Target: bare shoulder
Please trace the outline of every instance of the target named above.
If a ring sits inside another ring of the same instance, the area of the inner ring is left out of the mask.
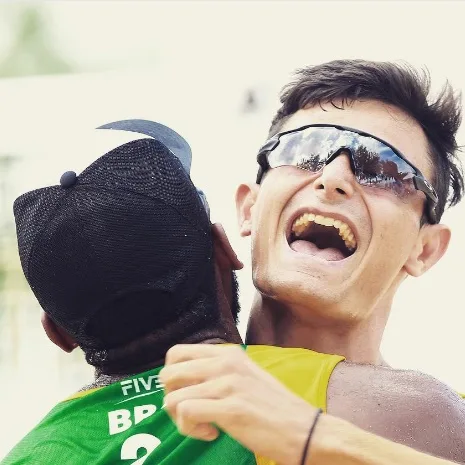
[[[465,463],[465,402],[455,391],[430,375],[411,370],[400,370],[384,367],[340,363],[333,372],[328,389],[328,412],[346,419],[366,430],[433,455]]]

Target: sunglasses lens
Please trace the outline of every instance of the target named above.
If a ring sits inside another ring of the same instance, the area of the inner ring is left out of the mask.
[[[416,173],[412,167],[395,153],[391,148],[376,140],[368,137],[361,136],[357,136],[357,143],[353,153],[355,169],[355,173],[358,181],[361,185],[387,189],[394,192],[400,196],[411,194],[416,190],[413,179]]]
[[[271,168],[275,168],[281,166],[294,166],[315,173],[321,170],[324,166],[327,159],[337,148],[339,141],[341,131],[334,128],[311,127],[304,130],[287,134],[283,134],[280,138],[278,146],[268,154],[268,162]]]

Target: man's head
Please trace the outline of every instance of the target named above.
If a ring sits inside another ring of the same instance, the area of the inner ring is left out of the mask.
[[[82,347],[90,363],[101,368],[130,370],[137,364],[147,363],[172,345],[186,339],[195,342],[214,337],[230,337],[234,323],[227,325],[218,305],[214,249],[210,222],[205,207],[182,162],[165,144],[155,139],[139,139],[121,146],[105,154],[78,176],[69,172],[61,178],[61,185],[49,187],[27,193],[16,200],[14,207],[21,263],[27,280],[44,310],[61,332]]]
[[[270,137],[310,125],[317,125],[279,137],[279,144],[269,143],[259,158],[262,168],[260,185],[242,185],[238,191],[237,199],[242,235],[252,235],[253,276],[256,287],[263,295],[295,308],[302,307],[308,318],[338,321],[357,322],[368,318],[377,303],[389,305],[400,282],[408,275],[419,276],[437,262],[446,250],[450,235],[448,228],[438,223],[447,204],[454,205],[462,198],[463,180],[456,156],[457,147],[455,136],[461,120],[459,100],[447,85],[436,100],[429,100],[429,79],[406,66],[355,60],[333,62],[300,70],[295,80],[284,89],[281,98],[282,105],[272,122]]]

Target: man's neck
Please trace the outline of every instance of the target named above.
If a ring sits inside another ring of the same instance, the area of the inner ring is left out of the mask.
[[[93,383],[84,387],[80,390],[86,390],[98,387],[103,387],[139,373],[141,373],[164,365],[165,361],[165,353],[162,354],[158,353],[148,362],[143,364],[134,364],[130,369],[116,370],[109,370],[95,369],[95,378]],[[233,342],[217,336],[215,331],[205,331],[202,336],[201,332],[197,334],[179,341],[178,344],[195,344],[199,343],[218,344]]]
[[[342,355],[349,361],[356,363],[379,365],[385,365],[379,350],[382,336],[387,318],[386,306],[378,306],[370,319],[350,326],[346,323],[338,324],[334,321],[325,321],[309,318],[304,320],[294,315],[304,312],[294,312],[292,308],[288,308],[271,300],[264,298],[258,293],[253,304],[248,326],[246,340],[247,344],[260,344],[284,347],[294,347],[305,348],[322,353]],[[310,307],[305,313],[311,315]]]

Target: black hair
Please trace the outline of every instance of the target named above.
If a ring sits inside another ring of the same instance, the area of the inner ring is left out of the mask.
[[[436,211],[440,219],[446,207],[455,205],[462,199],[464,192],[464,182],[462,168],[457,156],[459,149],[456,140],[456,134],[461,122],[461,95],[455,93],[448,81],[435,99],[430,99],[431,86],[429,73],[426,69],[420,72],[407,64],[401,64],[360,60],[336,60],[324,64],[306,67],[297,71],[294,80],[283,88],[280,100],[282,104],[273,119],[270,130],[270,136],[276,134],[290,116],[300,109],[309,106],[330,103],[338,108],[341,101],[343,106],[357,100],[377,100],[396,106],[417,121],[423,129],[429,144],[429,153],[434,172],[432,182],[439,199]],[[424,214],[421,222],[425,221]]]

